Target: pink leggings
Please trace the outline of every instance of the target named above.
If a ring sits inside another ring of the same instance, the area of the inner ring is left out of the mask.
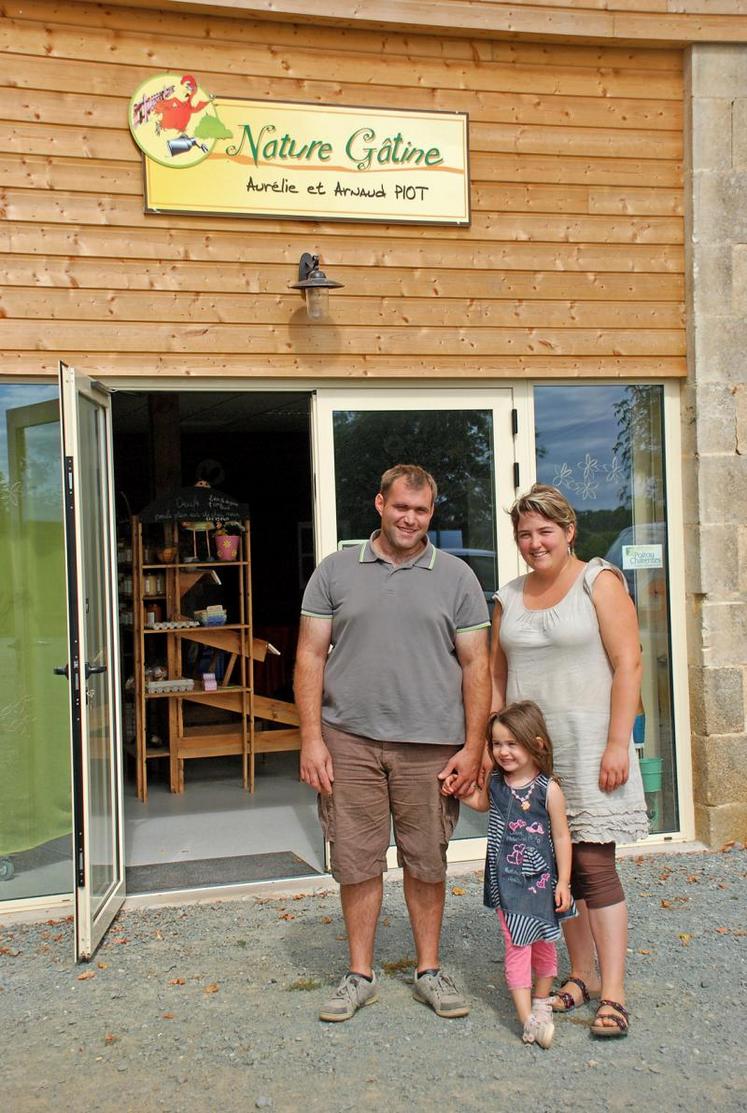
[[[503,912],[498,908],[497,913],[503,931],[505,943],[505,978],[509,990],[528,988],[532,988],[532,973],[539,977],[551,977],[557,975],[557,955],[555,943],[541,940],[522,946],[517,946],[512,943]]]

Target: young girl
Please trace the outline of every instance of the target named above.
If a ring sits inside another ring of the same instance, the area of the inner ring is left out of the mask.
[[[549,1048],[554,1032],[550,992],[557,965],[555,941],[560,937],[559,920],[577,915],[570,890],[571,840],[561,788],[552,778],[552,748],[544,718],[537,704],[522,700],[491,716],[486,737],[495,768],[484,787],[461,799],[477,811],[490,811],[485,876],[484,904],[497,910],[505,940],[505,977],[523,1028],[523,1041]],[[446,778],[442,791],[451,795],[454,775]],[[532,995],[532,973],[536,978]]]

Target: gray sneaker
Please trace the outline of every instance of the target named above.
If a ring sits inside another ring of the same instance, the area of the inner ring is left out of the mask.
[[[467,1016],[469,1012],[469,1008],[464,997],[459,991],[451,977],[439,969],[437,972],[426,971],[420,976],[416,976],[414,982],[413,995],[415,999],[430,1006],[438,1016],[446,1018],[455,1018]]]
[[[359,1008],[375,1003],[378,999],[376,976],[374,973],[371,983],[359,975],[348,973],[343,978],[334,993],[324,1002],[319,1014],[319,1019],[323,1021],[338,1022],[349,1020]]]

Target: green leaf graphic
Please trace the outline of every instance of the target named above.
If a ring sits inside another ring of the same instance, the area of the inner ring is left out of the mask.
[[[231,130],[227,128],[217,116],[206,114],[199,122],[196,127],[194,133],[195,137],[202,139],[226,139],[231,138],[233,134]]]

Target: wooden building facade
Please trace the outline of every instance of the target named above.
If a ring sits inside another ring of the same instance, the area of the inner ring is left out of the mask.
[[[3,143],[7,160],[3,198],[5,371],[35,374],[54,371],[60,353],[93,376],[273,375],[329,378],[682,377],[685,373],[682,157],[682,50],[455,37],[228,18],[215,15],[40,2],[5,8]],[[203,85],[227,95],[294,101],[463,111],[469,113],[473,219],[469,229],[161,216],[143,213],[142,158],[127,130],[127,102],[145,76],[174,68],[198,73]],[[293,321],[298,299],[287,288],[300,254],[317,252],[346,288],[336,296],[333,327]]]

